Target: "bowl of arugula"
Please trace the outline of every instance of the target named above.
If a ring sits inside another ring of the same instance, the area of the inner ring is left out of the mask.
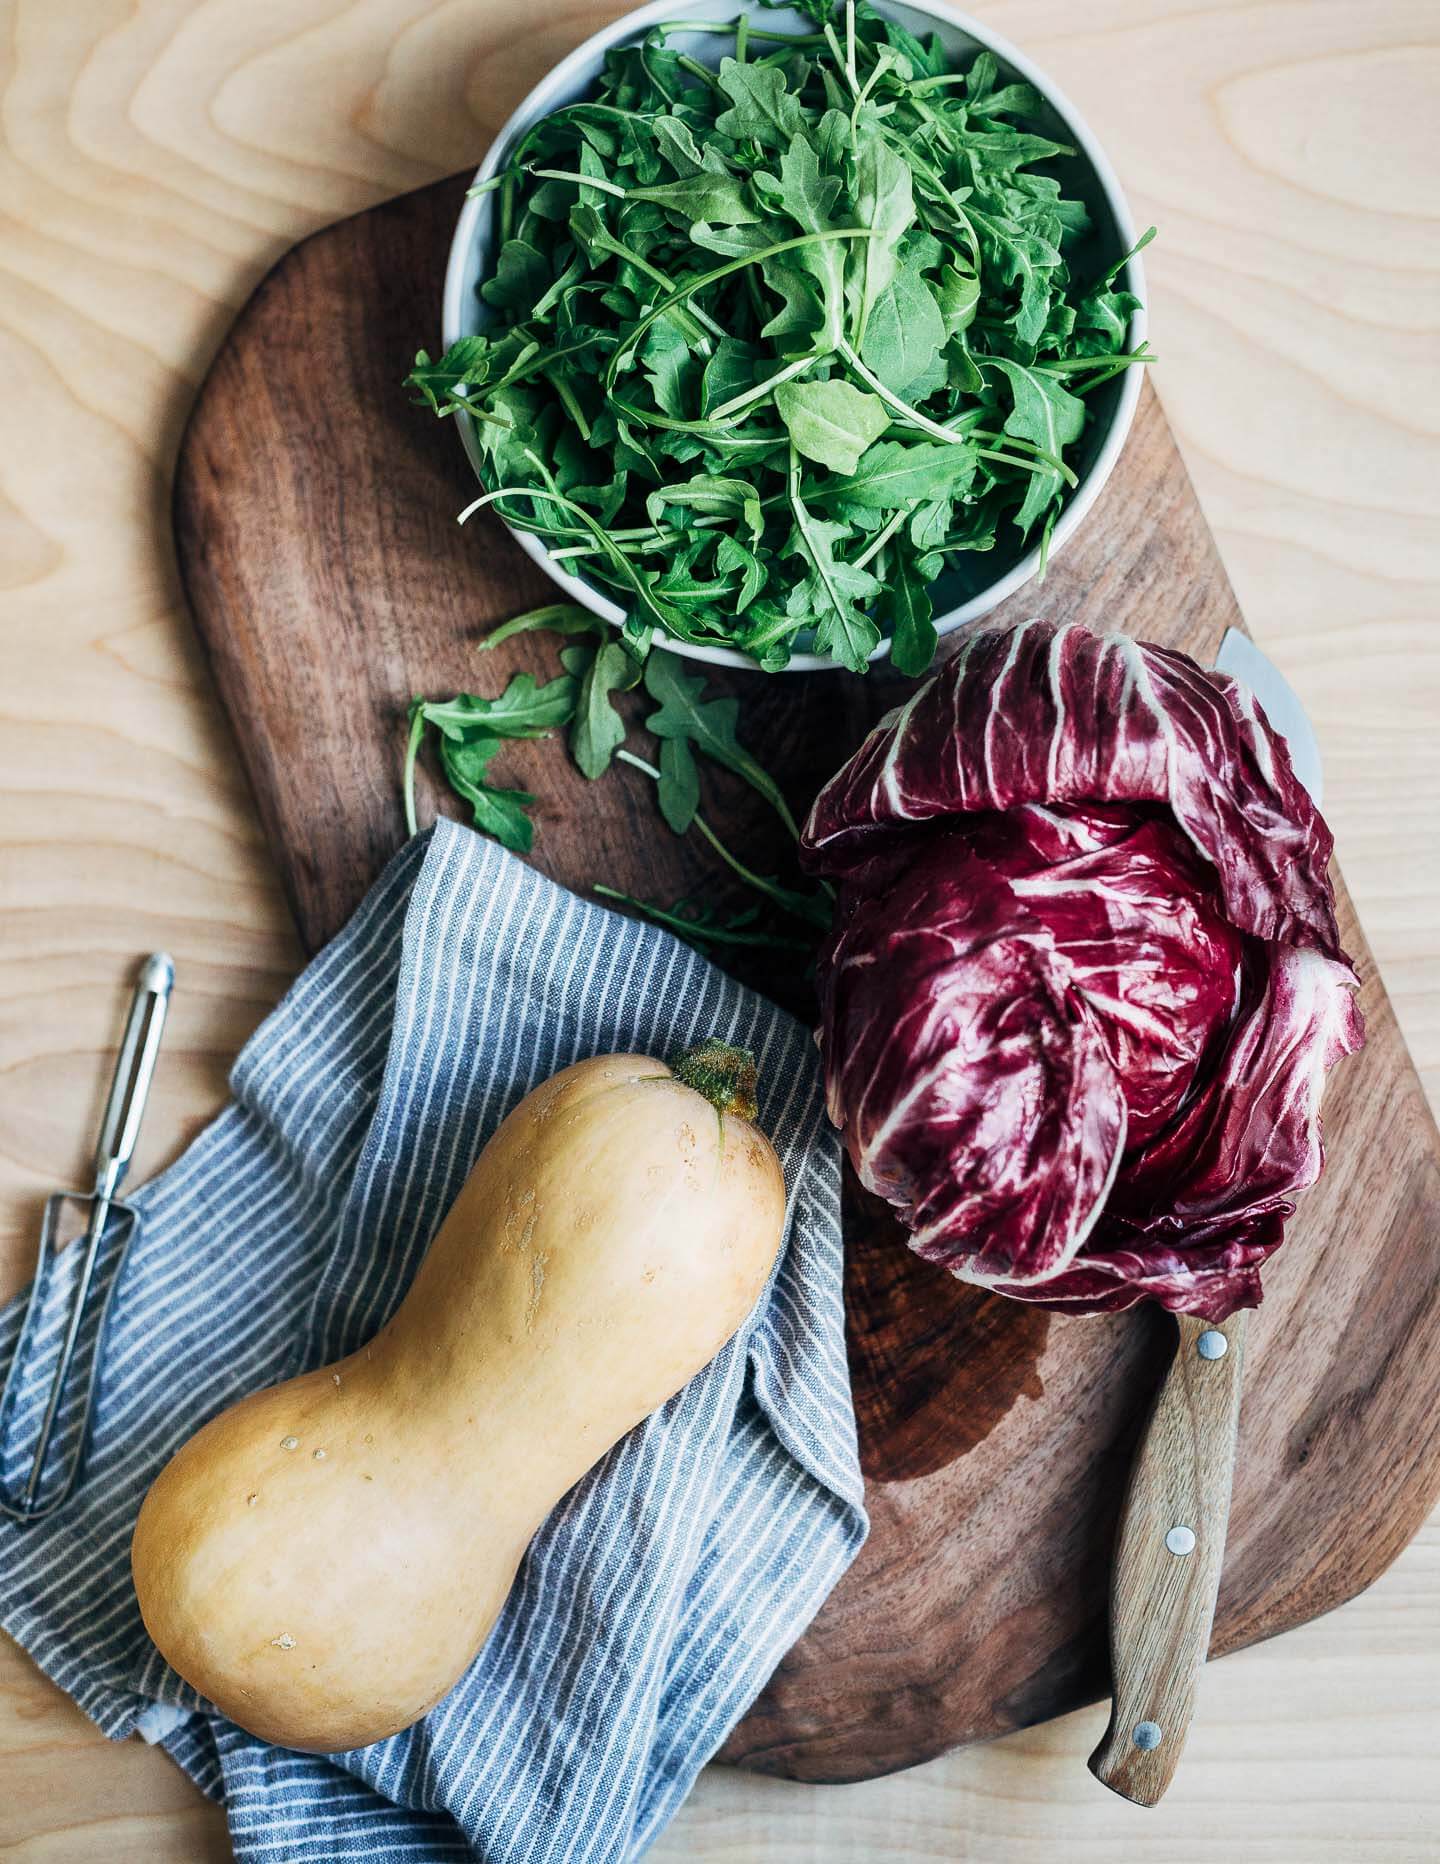
[[[810,0],[791,8],[711,0],[658,0],[609,24],[556,66],[510,118],[478,172],[456,230],[445,287],[443,356],[419,355],[409,384],[438,415],[455,415],[483,492],[464,515],[491,506],[568,596],[617,625],[637,648],[653,642],[708,662],[776,669],[864,668],[885,653],[903,674],[923,673],[941,635],[986,613],[1046,567],[1083,519],[1118,455],[1135,410],[1147,350],[1139,246],[1113,170],[1076,110],[1019,51],[947,6]]]

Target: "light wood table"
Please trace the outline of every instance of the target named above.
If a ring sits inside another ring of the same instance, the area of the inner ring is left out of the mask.
[[[166,512],[178,432],[210,352],[265,266],[301,234],[350,210],[471,163],[522,90],[616,6],[590,0],[6,0],[0,6],[0,652],[0,1298],[25,1280],[42,1193],[82,1177],[133,955],[168,946],[182,979],[139,1170],[162,1165],[221,1103],[232,1057],[300,959],[176,586]],[[1160,240],[1148,256],[1158,382],[1254,632],[1296,683],[1318,727],[1344,868],[1433,1100],[1440,1091],[1440,546],[1433,514],[1440,475],[1440,17],[1431,1],[1004,0],[985,19],[1027,46],[1087,113]],[[1139,1860],[1375,1864],[1440,1857],[1440,1525],[1433,1521],[1378,1585],[1332,1617],[1214,1667],[1180,1776],[1163,1808],[1146,1814],[1105,1795],[1082,1766],[1104,1718],[1097,1710],[864,1787],[811,1789],[711,1770],[654,1856],[721,1861]],[[103,1742],[13,1646],[0,1645],[0,1853],[28,1860],[153,1864],[226,1858],[224,1824],[158,1752]]]

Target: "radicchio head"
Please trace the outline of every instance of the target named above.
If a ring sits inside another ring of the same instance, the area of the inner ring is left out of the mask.
[[[839,883],[837,920],[821,958],[822,1037],[830,1108],[862,1181],[897,1207],[920,1254],[989,1289],[1074,1312],[1115,1311],[1145,1298],[1214,1320],[1260,1300],[1260,1263],[1279,1244],[1295,1195],[1321,1171],[1319,1106],[1326,1070],[1364,1040],[1352,969],[1339,945],[1328,867],[1332,837],[1291,768],[1286,747],[1242,687],[1171,650],[1037,623],[976,635],[893,718],[878,727],[818,797],[802,841],[809,866]]]

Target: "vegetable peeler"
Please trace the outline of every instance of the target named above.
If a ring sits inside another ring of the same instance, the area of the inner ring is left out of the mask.
[[[155,1068],[174,979],[174,962],[164,952],[151,954],[143,963],[132,1000],[96,1148],[94,1186],[89,1194],[54,1193],[46,1200],[32,1291],[0,1401],[0,1447],[6,1442],[6,1427],[19,1403],[20,1372],[38,1330],[39,1312],[56,1250],[55,1245],[65,1204],[70,1201],[87,1209],[76,1290],[22,1493],[17,1497],[6,1493],[0,1482],[0,1511],[23,1523],[48,1516],[69,1498],[78,1480],[89,1430],[109,1313],[131,1243],[140,1227],[140,1212],[117,1196],[135,1148]],[[47,1497],[40,1499],[47,1458],[84,1321],[99,1252],[112,1216],[125,1225],[123,1237],[101,1308],[72,1449]]]

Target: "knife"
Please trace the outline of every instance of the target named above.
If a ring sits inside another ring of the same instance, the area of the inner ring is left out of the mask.
[[[1114,1699],[1109,1724],[1088,1765],[1102,1784],[1139,1805],[1157,1805],[1174,1775],[1188,1731],[1211,1635],[1228,1522],[1240,1403],[1247,1309],[1218,1324],[1178,1314],[1178,1344],[1137,1451],[1122,1508],[1112,1570],[1109,1626]],[[1269,658],[1242,632],[1232,627],[1226,632],[1214,665],[1248,689],[1276,731],[1286,739],[1295,773],[1318,807],[1322,796],[1320,749],[1299,698]]]

